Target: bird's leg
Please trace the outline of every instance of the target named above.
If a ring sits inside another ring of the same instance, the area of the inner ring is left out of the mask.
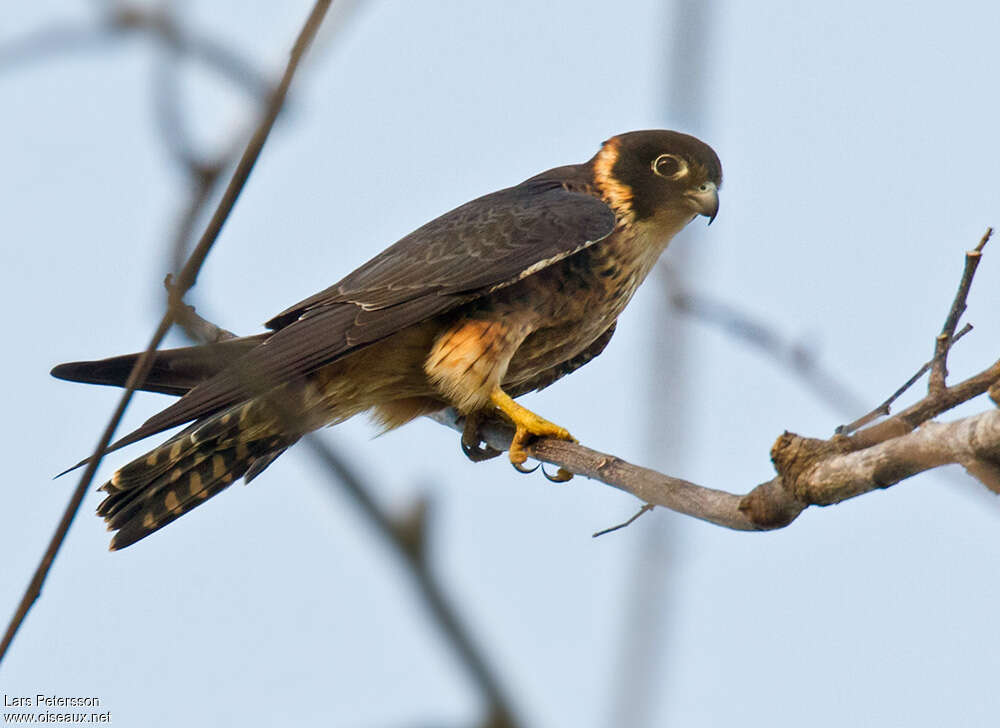
[[[516,430],[509,449],[509,460],[516,468],[525,462],[527,458],[526,446],[533,437],[549,437],[576,442],[578,441],[565,429],[543,418],[517,403],[497,386],[490,394],[491,401],[514,425]],[[573,475],[561,468],[553,480],[562,482],[570,479]]]
[[[473,462],[480,462],[497,457],[503,452],[495,449],[483,442],[479,432],[479,428],[482,421],[482,412],[471,412],[465,416],[465,422],[461,439],[461,446],[464,454]]]

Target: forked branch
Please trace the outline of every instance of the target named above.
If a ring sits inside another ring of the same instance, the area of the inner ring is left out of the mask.
[[[967,253],[965,270],[941,334],[937,338],[935,357],[885,402],[858,420],[843,427],[829,440],[809,438],[786,432],[777,439],[770,454],[777,476],[742,495],[710,488],[628,463],[620,458],[565,441],[543,439],[534,443],[528,452],[534,458],[631,493],[646,504],[658,506],[736,530],[768,530],[787,526],[808,506],[834,504],[874,490],[890,487],[919,473],[948,464],[958,464],[994,492],[1000,493],[1000,410],[994,409],[950,423],[933,422],[935,417],[989,390],[993,402],[1000,405],[1000,360],[979,373],[949,388],[944,382],[947,354],[954,342],[972,330],[968,325],[955,334],[983,248],[993,232],[989,228],[975,249]],[[895,415],[871,424],[880,417],[889,414],[890,405],[929,369],[932,376],[927,396]],[[497,451],[506,450],[514,430],[498,420],[480,423],[479,431],[484,443]],[[433,416],[437,421],[461,431],[465,422],[456,412],[448,410]]]

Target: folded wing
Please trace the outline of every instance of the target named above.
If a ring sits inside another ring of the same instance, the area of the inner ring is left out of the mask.
[[[219,411],[292,379],[306,375],[352,351],[516,281],[589,246],[613,232],[616,215],[603,201],[588,194],[567,190],[558,182],[537,179],[476,199],[422,226],[329,288],[285,310],[267,323],[275,332],[228,367],[192,389],[187,394],[111,447],[117,448],[169,428]]]

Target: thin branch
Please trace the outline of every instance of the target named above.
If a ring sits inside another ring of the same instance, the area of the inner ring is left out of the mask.
[[[765,325],[753,320],[735,308],[684,292],[679,281],[673,280],[675,293],[674,306],[683,312],[692,313],[705,321],[722,327],[724,331],[760,350],[801,378],[820,396],[843,409],[846,402],[837,402],[844,397],[825,397],[830,391],[848,392],[846,388],[828,375],[816,378],[811,366],[803,367],[789,351],[795,352],[796,347],[784,344],[779,335]],[[866,432],[864,436],[851,438],[852,447],[862,448],[908,432],[922,422],[965,398],[976,396],[991,379],[993,373],[988,371],[983,375],[973,378],[943,397],[927,398],[906,412],[903,417]],[[933,361],[928,361],[905,383],[875,409],[851,423],[837,428],[835,434],[846,435],[891,413],[891,405],[930,369]],[[962,463],[966,473],[995,493],[1000,493],[1000,465],[983,460]],[[948,349],[973,329],[969,323],[949,341]],[[1000,381],[992,385],[991,397],[1000,404]],[[957,471],[947,470],[941,476],[950,479],[959,478]],[[834,387],[825,386],[825,382],[833,382]]]
[[[708,488],[628,463],[617,456],[599,452],[573,442],[544,438],[536,441],[528,448],[530,456],[540,461],[559,466],[570,472],[597,480],[635,495],[643,501],[739,530],[755,530],[746,518],[737,512],[740,496]],[[507,423],[490,419],[480,423],[479,433],[484,443],[497,450],[506,451],[509,447],[514,431]],[[460,432],[464,430],[464,418],[450,408],[428,416],[429,418]]]
[[[909,432],[931,419],[955,407],[984,393],[1000,379],[1000,359],[992,366],[954,386],[947,387],[944,391],[926,396],[925,398],[887,419],[866,427],[851,435],[845,437],[853,450],[860,450]]]
[[[0,662],[1,664],[17,631],[41,592],[42,587],[54,560],[76,515],[101,459],[101,454],[107,448],[137,386],[145,377],[152,362],[151,352],[155,350],[170,328],[171,321],[169,312],[161,321],[153,335],[144,355],[140,357],[126,381],[125,389],[100,439],[93,455],[88,461],[77,486],[30,582],[7,628],[0,646]]]
[[[114,31],[105,25],[80,25],[73,23],[60,22],[11,41],[0,47],[0,73],[16,70],[18,66],[49,58],[56,54],[78,51],[88,51],[107,46],[109,42],[115,35]]]
[[[372,490],[349,464],[313,435],[306,440],[313,450],[354,499],[382,537],[402,556],[428,610],[463,664],[489,706],[483,725],[505,728],[517,725],[496,674],[474,642],[431,571],[426,555],[426,508],[421,507],[404,519],[393,519],[383,512],[371,495]],[[211,193],[231,154],[222,155],[217,162],[207,163],[200,161],[186,135],[178,108],[173,65],[176,59],[166,58],[157,75],[159,125],[172,155],[190,174],[193,186],[189,202],[179,219],[172,247],[177,262],[173,268],[182,269],[177,281],[171,275],[165,280],[170,314],[192,339],[203,342],[225,340],[235,335],[200,316],[192,306],[183,303],[184,294],[195,282],[197,268],[204,259],[203,244],[210,234],[214,238],[221,228],[217,213],[188,263],[182,265],[186,246],[198,216],[211,197]],[[142,29],[156,32],[172,56],[198,49],[181,43],[177,24],[167,14],[136,8],[118,12],[112,24],[116,29]],[[164,332],[158,331],[150,350],[159,344]],[[103,450],[110,441],[111,432],[102,441],[99,450]],[[140,382],[145,373],[133,372],[134,381]],[[299,43],[292,57],[299,58],[303,49]],[[247,179],[238,168],[233,180]],[[78,498],[68,510],[75,514],[79,504]],[[235,198],[222,200],[230,210]],[[281,416],[294,417],[293,413],[280,411]],[[87,487],[83,485],[79,491],[81,499]],[[166,316],[163,324],[170,328]],[[96,468],[97,459],[89,466]]]
[[[647,503],[642,506],[635,514],[624,522],[619,524],[594,533],[591,537],[596,538],[619,530],[629,526],[645,513],[653,510],[654,506]]]
[[[198,185],[213,186],[220,172],[239,151],[238,146],[215,162],[204,162],[196,150],[182,112],[181,93],[178,81],[178,64],[185,55],[202,60],[207,67],[215,69],[245,89],[255,101],[265,104],[270,94],[270,83],[247,62],[231,51],[208,38],[196,37],[184,31],[167,4],[156,9],[133,8],[113,14],[111,22],[114,27],[146,29],[154,35],[163,51],[154,67],[153,83],[157,126],[173,159]]]
[[[528,447],[529,456],[629,492],[648,504],[657,505],[734,530],[767,530],[787,526],[809,505],[827,505],[892,485],[925,470],[956,462],[991,489],[1000,490],[1000,409],[947,424],[928,421],[988,390],[994,402],[1000,401],[1000,359],[992,366],[952,387],[932,386],[924,398],[900,413],[850,435],[836,434],[829,440],[806,438],[787,432],[777,439],[770,456],[779,475],[742,496],[706,487],[640,467],[571,442],[543,438]],[[966,254],[966,267],[943,332],[946,343],[944,353],[969,327],[956,336],[954,330],[961,315],[981,253],[993,230],[989,228],[975,250]],[[742,337],[771,353],[779,349],[776,338],[766,327],[748,326],[746,318],[726,307],[715,306],[708,318],[737,331],[751,329]],[[478,423],[479,438],[489,447],[501,451],[508,448],[513,431],[503,422],[488,420]],[[464,432],[465,420],[451,409],[430,416],[436,421]],[[924,368],[881,407],[885,409],[921,375]],[[943,358],[936,358],[926,366],[943,368]]]
[[[175,308],[175,323],[183,329],[185,333],[192,341],[203,344],[214,343],[236,338],[236,334],[217,325],[199,315],[194,306],[182,303]],[[168,291],[168,297],[172,293],[172,276],[168,275],[164,283]]]
[[[860,398],[838,382],[837,378],[825,371],[805,348],[798,344],[784,342],[777,332],[733,307],[702,295],[695,295],[686,289],[668,265],[660,265],[668,277],[672,305],[678,310],[705,322],[718,326],[735,338],[765,353],[786,366],[798,376],[820,397],[839,410],[856,411],[861,408]],[[945,353],[961,338],[973,329],[969,324],[955,335],[953,330],[964,307],[974,272],[984,246],[993,232],[991,227],[982,238],[974,251],[967,252],[966,267],[951,312],[945,325],[951,333],[946,340]],[[848,434],[890,413],[891,405],[930,369],[935,358],[924,364],[911,378],[882,403],[858,419],[835,429],[836,434]]]
[[[378,533],[404,561],[425,605],[487,703],[488,709],[485,725],[497,728],[513,728],[520,724],[515,720],[510,701],[504,693],[495,672],[448,600],[445,593],[431,569],[427,554],[427,503],[422,503],[405,518],[393,518],[380,507],[372,494],[374,490],[351,465],[313,431],[302,438],[338,485],[343,487]],[[304,431],[301,411],[296,411],[282,391],[273,389],[236,362],[230,366],[230,371],[241,380],[240,385],[248,395],[263,399],[280,423],[283,432],[294,433]],[[192,307],[186,307],[186,313],[196,331],[215,331],[220,338],[229,338],[231,334],[199,316]]]
[[[203,162],[199,166],[202,174],[194,178],[189,198],[183,212],[179,217],[172,238],[173,242],[170,247],[172,258],[169,270],[177,271],[183,268],[199,217],[210,202],[213,192],[221,177],[223,170],[229,167],[229,155],[224,155],[214,166]]]
[[[332,0],[317,0],[296,41],[281,81],[271,96],[263,117],[249,143],[204,233],[177,278],[171,301],[144,353],[140,356],[128,378],[124,392],[94,451],[69,502],[62,518],[10,622],[0,645],[0,663],[4,658],[15,635],[30,609],[39,596],[46,577],[72,523],[106,449],[110,442],[136,387],[146,375],[152,362],[152,355],[170,328],[183,295],[195,284],[201,267],[245,185],[284,101],[293,77],[304,53],[315,35]]]
[[[487,701],[489,710],[485,724],[497,728],[512,728],[519,724],[513,717],[509,699],[505,694],[494,671],[462,622],[431,569],[427,554],[426,533],[427,509],[423,505],[406,519],[394,519],[387,515],[371,495],[372,489],[344,459],[334,452],[331,446],[314,433],[303,438],[324,467],[348,493],[383,539],[409,567],[407,571],[412,577],[420,595],[433,618],[457,653],[462,663]]]
[[[947,373],[947,357],[957,325],[966,308],[966,303],[973,279],[982,254],[982,250],[992,235],[993,230],[990,226],[985,232],[976,248],[966,253],[964,271],[951,308],[942,329],[935,342],[935,349],[928,386],[929,392],[936,393],[945,390]]]
[[[171,157],[180,168],[196,180],[204,176],[201,167],[201,159],[196,150],[181,109],[181,92],[179,86],[178,71],[179,51],[175,45],[164,44],[165,48],[153,69],[153,79],[155,116],[160,135]]]
[[[786,527],[809,505],[831,505],[877,489],[884,489],[924,471],[947,464],[1000,463],[1000,410],[992,410],[952,423],[928,422],[920,429],[859,451],[842,449],[845,439],[815,440],[788,433],[780,437],[771,453],[779,475],[742,495],[707,487],[632,464],[614,456],[562,440],[540,439],[528,449],[532,457],[630,493],[647,504],[662,507],[724,527],[742,531],[771,530]],[[491,420],[479,429],[485,443],[502,450],[510,443],[511,427]],[[461,419],[444,413],[433,418],[460,431]]]
[[[868,428],[852,438],[841,437],[819,442],[787,433],[775,444],[774,459],[780,475],[743,496],[707,488],[632,465],[615,457],[565,442],[541,440],[532,447],[534,457],[628,491],[647,502],[626,525],[657,504],[731,528],[758,530],[787,526],[807,505],[825,505],[891,485],[924,470],[955,461],[988,484],[1000,476],[1000,416],[995,411],[945,425],[933,422],[913,433],[914,427],[957,403],[1000,383],[1000,364],[949,390],[944,384],[947,349],[967,331],[954,335],[975,269],[967,257],[964,293],[957,297],[942,334],[947,342],[933,360],[941,380],[929,397],[879,428]],[[1,661],[17,628],[39,594],[47,573],[137,383],[142,382],[153,352],[173,323],[180,323],[194,338],[219,340],[233,335],[209,323],[183,302],[231,211],[281,107],[294,69],[327,10],[329,2],[317,2],[296,44],[282,83],[269,98],[268,111],[250,142],[209,225],[175,281],[168,281],[169,306],[148,348],[131,373],[121,401],[83,475],[51,543],[0,648]],[[382,510],[355,471],[317,438],[310,436],[307,441],[332,474],[336,475],[380,533],[404,559],[432,615],[452,643],[491,706],[489,725],[513,726],[510,709],[497,680],[430,571],[426,545],[426,508],[421,506],[407,519],[393,519]],[[199,180],[190,208],[178,232],[178,240],[185,242],[199,212],[205,204],[225,163],[208,165],[203,173],[185,138],[174,139],[177,155]],[[785,347],[787,361],[842,403],[846,393],[833,391],[802,347]],[[177,43],[176,27],[168,22],[144,27],[160,33],[166,41]],[[502,448],[509,444],[510,430],[490,423],[492,442]],[[122,14],[117,21],[121,28],[146,26]],[[884,414],[906,386],[883,404]],[[975,252],[980,252],[990,234],[989,230]],[[703,317],[720,316],[718,307]],[[257,148],[246,168],[249,152]]]
[[[114,41],[130,33],[145,33],[157,38],[180,53],[199,60],[245,90],[254,97],[265,98],[269,91],[269,81],[248,62],[230,49],[208,37],[185,31],[163,12],[136,5],[116,5],[98,9],[104,16],[97,24],[89,24],[60,22],[25,35],[0,47],[0,71],[10,71],[20,65],[50,58],[59,53],[93,50],[106,47]]]
[[[269,80],[249,62],[238,54],[212,38],[184,29],[165,8],[147,8],[137,5],[127,5],[115,9],[108,15],[107,22],[110,28],[119,31],[133,31],[149,33],[181,55],[186,55],[199,60],[207,67],[213,69],[255,98],[267,99],[271,91]]]
[[[934,360],[929,360],[920,367],[917,372],[884,401],[872,410],[859,418],[847,424],[838,426],[835,430],[835,434],[847,435],[871,423],[883,416],[889,416],[891,406],[927,372],[931,369]],[[948,350],[955,345],[959,340],[973,329],[972,324],[967,324],[949,341]]]
[[[240,195],[264,145],[283,104],[293,77],[332,0],[318,0],[290,53],[290,59],[280,82],[271,95],[263,116],[235,170],[223,196],[204,233],[175,280],[175,292],[179,294],[177,300],[194,285],[202,265]]]
[[[802,380],[817,396],[839,411],[856,412],[864,406],[862,399],[842,384],[837,377],[825,370],[811,351],[800,342],[786,341],[773,328],[726,303],[701,294],[695,294],[687,288],[669,265],[661,262],[660,267],[666,276],[671,305],[676,310],[697,320],[720,328],[729,335],[747,345],[762,352],[786,367]]]

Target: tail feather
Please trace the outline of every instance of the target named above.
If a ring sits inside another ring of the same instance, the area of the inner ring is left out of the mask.
[[[178,461],[196,447],[198,440],[194,433],[200,423],[196,423],[140,458],[132,461],[115,472],[110,480],[99,488],[111,495],[119,493],[134,493],[146,483],[175,467]],[[103,515],[99,509],[98,514]]]
[[[274,421],[258,409],[243,406],[220,413],[190,427],[145,455],[121,467],[101,489],[108,493],[96,512],[105,519],[109,529],[117,532],[111,543],[111,549],[116,550],[132,544],[166,525],[247,474],[248,480],[258,474],[294,442],[294,438],[281,434]]]
[[[149,510],[151,505],[158,499],[163,500],[165,490],[177,490],[177,495],[189,485],[193,475],[198,475],[198,479],[203,479],[200,475],[204,461],[209,457],[215,457],[214,453],[202,451],[193,453],[174,463],[168,471],[157,475],[151,474],[147,481],[132,489],[110,493],[98,507],[97,515],[104,518],[110,530],[120,529],[125,523],[141,511]],[[227,467],[220,475],[230,472]],[[235,465],[230,458],[229,466]]]
[[[211,344],[158,351],[153,356],[153,360],[146,378],[138,389],[180,396],[223,370],[265,340],[270,334],[231,339]],[[137,353],[93,361],[69,362],[54,367],[51,372],[54,377],[71,381],[123,387],[141,354]]]
[[[234,448],[210,454],[202,454],[192,459],[194,463],[190,469],[183,469],[186,465],[178,463],[178,468],[170,473],[161,475],[147,486],[141,496],[109,504],[108,513],[105,517],[109,529],[117,531],[111,543],[111,550],[117,550],[132,544],[171,522],[222,490],[243,475],[248,465],[248,461],[237,461]],[[222,463],[223,467],[216,471],[215,463]],[[176,480],[171,477],[175,472],[180,474]],[[104,502],[113,500],[113,495]]]

